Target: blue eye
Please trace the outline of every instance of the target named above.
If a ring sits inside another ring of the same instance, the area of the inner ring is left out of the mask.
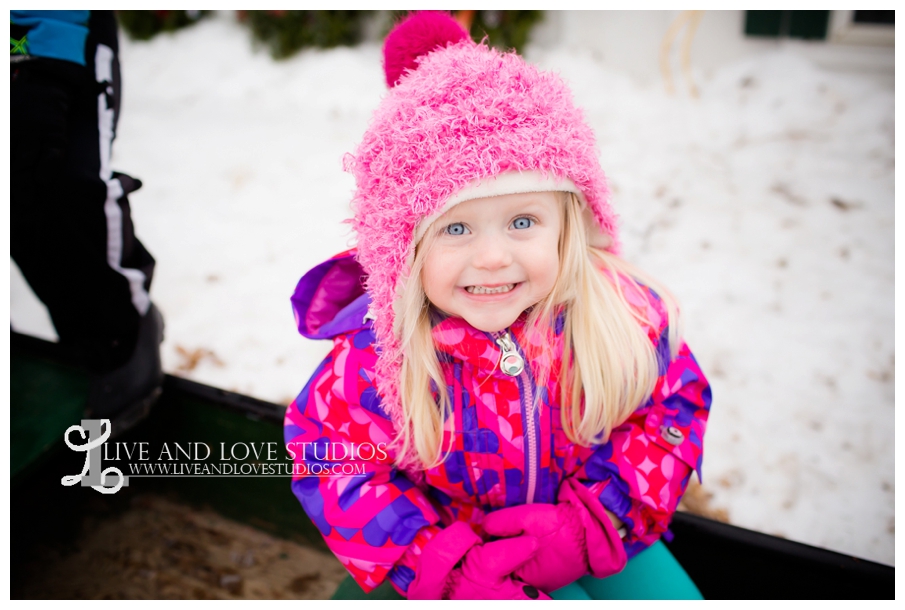
[[[512,226],[516,229],[525,229],[529,228],[534,225],[534,220],[528,217],[519,217],[513,221]]]
[[[467,231],[463,223],[454,223],[449,225],[445,228],[445,232],[450,235],[462,235]]]

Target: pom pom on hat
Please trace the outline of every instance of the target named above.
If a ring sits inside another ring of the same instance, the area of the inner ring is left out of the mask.
[[[387,37],[384,44],[384,68],[387,84],[390,88],[394,87],[407,70],[417,69],[418,59],[436,49],[469,37],[468,32],[448,14],[438,11],[414,12],[394,27]]]

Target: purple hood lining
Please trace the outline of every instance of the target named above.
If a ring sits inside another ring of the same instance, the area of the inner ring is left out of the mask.
[[[311,339],[330,339],[340,334],[369,327],[370,322],[363,322],[370,303],[370,297],[364,289],[364,282],[367,276],[355,258],[356,251],[352,249],[337,255],[311,269],[299,280],[291,300],[297,326],[300,334]]]

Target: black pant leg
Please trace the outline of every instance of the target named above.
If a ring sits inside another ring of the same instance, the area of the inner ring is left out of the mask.
[[[125,186],[134,183],[129,177],[115,178],[109,166],[110,145],[114,135],[119,96],[119,85],[115,21],[110,13],[93,16],[87,48],[88,67],[60,61],[38,59],[11,64],[11,254],[39,298],[46,304],[61,340],[82,349],[91,368],[99,372],[115,368],[127,360],[135,347],[139,320],[151,303],[147,294],[155,261],[134,236]]]

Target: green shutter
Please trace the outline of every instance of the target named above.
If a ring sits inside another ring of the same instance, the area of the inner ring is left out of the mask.
[[[782,24],[783,11],[775,11],[758,10],[754,11],[746,11],[745,26],[744,34],[748,36],[779,37]]]
[[[826,39],[827,31],[829,20],[829,11],[804,10],[798,11],[792,10],[791,15],[789,33],[790,38],[795,38],[815,40],[822,40]]]
[[[803,39],[820,40],[826,39],[829,20],[829,11],[746,11],[744,32],[746,36],[767,37],[787,37]]]

